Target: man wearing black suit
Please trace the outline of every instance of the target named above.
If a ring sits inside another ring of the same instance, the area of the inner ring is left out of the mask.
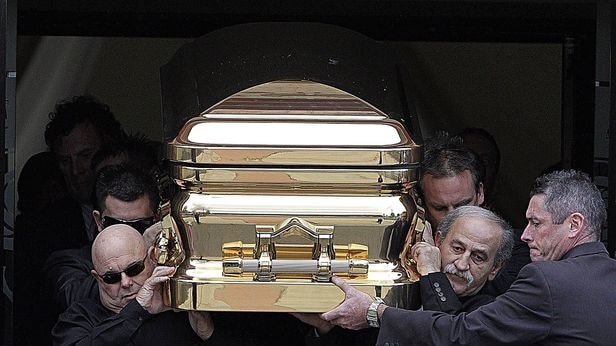
[[[601,228],[606,219],[606,209],[600,193],[586,174],[572,170],[554,172],[540,177],[535,181],[526,215],[528,223],[521,238],[529,245],[532,263],[524,267],[510,289],[493,302],[467,314],[450,315],[440,312],[401,310],[374,303],[371,297],[352,288],[342,280],[334,280],[346,293],[345,301],[337,308],[322,315],[324,319],[351,329],[359,329],[368,327],[366,317],[369,310],[376,311],[380,328],[377,345],[497,345],[501,344],[542,345],[613,345],[616,335],[612,320],[616,309],[616,297],[614,290],[616,279],[616,261],[610,258],[600,239]]]
[[[442,220],[438,231],[435,236],[437,247],[424,242],[416,243],[411,250],[411,255],[417,264],[417,269],[420,274],[420,293],[423,310],[432,310],[450,313],[469,312],[495,300],[496,296],[485,290],[485,286],[494,279],[511,255],[513,244],[513,232],[510,226],[502,219],[490,211],[477,206],[462,206],[452,211]]]
[[[469,312],[493,301],[496,296],[484,290],[486,284],[494,279],[503,265],[511,255],[513,244],[512,228],[505,221],[490,211],[476,206],[462,206],[447,214],[441,221],[439,229],[435,237],[437,246],[424,242],[416,243],[411,250],[412,259],[416,262],[418,271],[421,276],[419,283],[419,302],[423,310],[440,311],[450,313]],[[309,314],[295,315],[318,328],[314,335],[309,335],[307,345],[337,345],[341,344],[372,345],[376,342],[378,329],[367,329],[357,332],[337,328],[331,331],[332,325]],[[383,299],[389,303],[388,296]]]
[[[158,190],[155,182],[149,174],[137,168],[126,165],[113,165],[102,168],[99,172],[95,186],[96,198],[98,206],[93,212],[93,218],[97,227],[97,235],[105,228],[114,224],[126,224],[142,233],[148,246],[153,245],[157,233],[160,229],[160,225],[154,225],[158,218],[159,200]],[[89,297],[96,297],[98,292],[97,282],[90,272],[92,268],[91,245],[87,245],[80,248],[62,250],[53,252],[47,260],[44,269],[47,287],[45,291],[51,292],[53,302],[58,314],[64,311],[72,302]]]
[[[438,228],[440,222],[447,214],[458,207],[467,205],[478,206],[484,206],[486,171],[480,157],[463,145],[462,138],[457,136],[451,136],[444,132],[439,132],[434,136],[426,141],[424,156],[421,165],[421,174],[419,182],[419,192],[425,208],[427,218],[434,230]],[[495,296],[505,292],[517,277],[518,273],[523,266],[530,263],[529,250],[525,243],[520,240],[522,230],[514,230],[515,242],[512,256],[502,268],[496,278],[487,283],[483,291]]]
[[[98,283],[98,296],[75,301],[66,311],[62,313],[52,331],[54,345],[164,345],[172,344],[195,345],[211,338],[214,328],[213,322],[207,312],[174,312],[163,304],[162,285],[176,272],[174,267],[156,266],[154,250],[153,246],[148,247],[140,233],[129,225],[118,224],[109,226],[99,233],[93,242],[91,255],[93,266],[90,273]]]

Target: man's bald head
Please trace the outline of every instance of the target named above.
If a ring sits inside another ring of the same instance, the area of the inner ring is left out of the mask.
[[[132,227],[122,224],[118,224],[108,227],[98,234],[93,243],[92,248],[92,258],[95,269],[99,270],[98,265],[103,263],[114,257],[124,256],[129,253],[144,253],[147,249],[142,235]]]
[[[91,274],[98,280],[101,303],[108,309],[117,313],[133,299],[146,280],[153,272],[155,264],[149,257],[149,251],[141,234],[133,228],[124,224],[116,224],[108,227],[98,234],[92,246],[92,259],[94,268]]]

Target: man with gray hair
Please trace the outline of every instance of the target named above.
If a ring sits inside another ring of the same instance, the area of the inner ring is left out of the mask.
[[[485,168],[480,157],[463,145],[462,138],[455,136],[450,136],[447,132],[441,131],[426,141],[424,156],[421,165],[421,174],[418,187],[426,212],[426,216],[433,228],[437,229],[442,219],[451,211],[458,207],[467,205],[484,206],[484,194]],[[515,230],[514,235],[515,241],[512,255],[494,280],[490,281],[485,289],[490,290],[490,294],[495,296],[504,293],[515,280],[520,269],[530,262],[528,246],[520,240],[522,230]]]
[[[616,279],[616,260],[610,258],[600,238],[601,228],[606,219],[606,209],[600,193],[586,174],[573,170],[552,172],[537,179],[531,191],[531,197],[526,213],[528,223],[521,238],[530,246],[532,263],[522,268],[517,279],[507,292],[497,297],[495,301],[467,314],[452,315],[440,312],[402,310],[375,303],[367,294],[357,291],[342,280],[333,280],[346,294],[345,301],[335,309],[322,315],[324,319],[351,329],[368,328],[367,311],[375,312],[381,325],[377,345],[498,345],[502,344],[581,345],[613,345],[616,335],[612,320],[616,306],[614,290]]]
[[[495,278],[497,274],[512,253],[513,242],[512,229],[505,221],[490,211],[476,206],[464,206],[455,209],[442,219],[439,229],[435,236],[436,247],[424,242],[415,244],[411,250],[411,256],[416,261],[418,271],[421,275],[420,288],[423,309],[453,313],[471,311],[494,300],[495,296],[483,291],[484,285]]]
[[[511,255],[514,241],[511,227],[502,219],[489,210],[474,206],[463,206],[455,209],[444,217],[435,236],[436,246],[423,242],[415,244],[411,250],[412,259],[416,261],[418,271],[421,276],[419,286],[422,309],[450,313],[469,312],[493,301],[496,295],[484,289],[486,283],[494,279],[501,268]],[[336,329],[328,335],[332,325],[309,314],[295,314],[295,316],[316,327],[320,341],[308,340],[308,344],[324,345],[345,343],[359,345],[373,345],[376,340],[376,330],[368,330],[360,332],[345,332]]]

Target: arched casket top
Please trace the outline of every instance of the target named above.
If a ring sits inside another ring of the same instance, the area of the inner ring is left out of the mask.
[[[346,92],[362,100],[387,116],[402,122],[416,142],[420,143],[420,134],[416,115],[410,92],[406,90],[409,84],[405,69],[401,69],[395,56],[385,44],[348,29],[326,24],[314,23],[288,23],[255,23],[232,26],[209,33],[180,48],[168,63],[161,68],[161,84],[163,121],[165,141],[174,138],[183,124],[189,119],[202,113],[232,95],[249,88],[273,81],[315,81]],[[362,102],[353,101],[357,106]]]

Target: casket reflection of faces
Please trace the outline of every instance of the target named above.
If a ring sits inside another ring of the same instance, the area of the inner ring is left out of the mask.
[[[250,88],[233,95],[188,121],[167,147],[167,155],[171,168],[170,174],[179,188],[163,221],[163,230],[157,242],[159,263],[177,266],[177,271],[166,286],[167,302],[172,307],[187,310],[234,311],[322,312],[332,309],[345,299],[343,292],[329,281],[332,275],[340,276],[356,288],[373,296],[385,297],[394,287],[408,285],[415,280],[399,261],[400,252],[407,235],[409,220],[416,215],[412,199],[404,188],[416,181],[420,150],[403,125],[360,99],[338,89],[311,81],[275,81]]]

